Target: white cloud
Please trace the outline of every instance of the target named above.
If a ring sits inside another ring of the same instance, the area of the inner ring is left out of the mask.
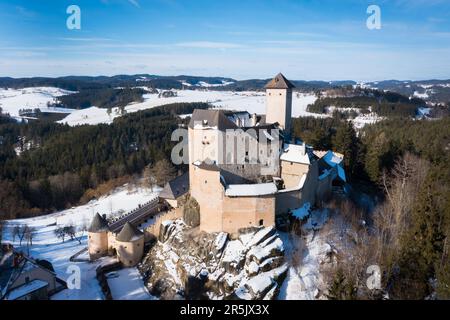
[[[138,8],[140,8],[140,5],[138,1],[136,0],[128,0],[128,2],[132,4],[134,6]]]
[[[223,49],[240,48],[244,46],[239,44],[233,43],[221,42],[201,41],[195,41],[193,42],[185,42],[177,43],[176,46],[183,47],[195,48],[214,49]]]

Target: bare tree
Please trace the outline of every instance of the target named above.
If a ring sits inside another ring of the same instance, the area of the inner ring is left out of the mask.
[[[63,227],[59,226],[60,227],[57,227],[54,231],[55,236],[60,239],[62,239],[62,243],[63,241],[64,243],[66,234]]]
[[[63,232],[64,232],[66,236],[70,237],[70,240],[74,240],[76,235],[76,230],[74,226],[72,225],[68,225],[64,227],[63,228]]]
[[[19,242],[20,247],[22,244],[23,239],[24,239],[29,227],[28,226],[24,224],[25,225],[20,225],[18,230]]]
[[[3,232],[4,224],[2,220],[0,220],[0,244],[1,246],[3,236]]]
[[[14,241],[15,243],[15,238],[19,236],[20,232],[20,227],[19,225],[15,225],[12,230],[13,243]]]
[[[25,232],[25,238],[27,242],[27,247],[28,245],[32,246],[33,244],[33,239],[35,235],[36,231],[37,230],[33,227],[28,227],[27,225]]]

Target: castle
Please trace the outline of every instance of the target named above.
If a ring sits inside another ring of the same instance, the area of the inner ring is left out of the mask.
[[[281,74],[278,75],[266,85],[266,116],[251,115],[247,112],[228,112],[221,110],[195,110],[189,124],[189,183],[190,195],[196,199],[200,208],[200,229],[207,232],[224,232],[235,234],[241,229],[258,226],[274,226],[276,214],[300,208],[307,203],[314,205],[326,199],[331,194],[333,181],[345,183],[345,174],[341,166],[343,156],[333,152],[317,152],[303,142],[297,144],[290,138],[292,105],[292,92],[294,85]]]
[[[293,84],[282,75],[280,73],[266,85],[266,115],[261,115],[212,109],[204,110],[194,109],[188,127],[189,172],[169,182],[158,197],[172,208],[171,214],[161,213],[158,222],[141,231],[128,221],[119,233],[111,232],[104,217],[96,214],[89,230],[89,253],[91,260],[104,255],[116,253],[120,261],[128,267],[140,262],[143,252],[145,231],[156,236],[163,219],[182,218],[182,200],[188,194],[199,204],[200,230],[207,232],[225,232],[233,235],[246,228],[261,226],[274,226],[276,215],[289,212],[304,206],[313,206],[325,200],[331,194],[333,185],[345,183],[346,178],[342,165],[343,156],[332,151],[317,151],[303,142],[291,138],[291,123]]]

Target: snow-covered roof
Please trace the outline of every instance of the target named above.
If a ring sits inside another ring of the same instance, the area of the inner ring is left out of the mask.
[[[340,164],[343,160],[343,156],[340,155],[332,151],[328,151],[323,157],[324,161],[332,167],[333,167],[338,164]]]
[[[328,151],[321,159],[322,160],[331,168],[333,168],[336,170],[335,175],[344,182],[346,182],[346,176],[345,171],[342,166],[343,157],[344,156],[332,151]],[[318,179],[322,179],[326,177],[333,170],[325,170]],[[336,176],[332,178],[334,179]]]
[[[305,164],[310,164],[310,159],[308,153],[306,149],[306,145],[285,144],[284,149],[280,157],[280,160],[290,162]]]
[[[40,289],[45,287],[48,286],[48,282],[41,280],[38,279],[31,281],[11,290],[4,299],[8,300],[15,300]]]
[[[308,202],[306,202],[302,207],[295,209],[292,211],[292,215],[296,218],[300,220],[302,220],[310,215],[311,211],[311,204]]]
[[[249,184],[239,184],[229,185],[225,191],[225,195],[230,197],[235,196],[258,196],[274,194],[277,192],[277,187],[272,181],[271,183]]]

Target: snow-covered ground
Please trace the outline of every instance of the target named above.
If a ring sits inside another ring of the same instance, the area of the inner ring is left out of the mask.
[[[291,233],[279,232],[285,248],[285,257],[289,264],[289,268],[287,276],[280,290],[278,300],[314,300],[318,298],[320,288],[323,287],[323,280],[320,271],[320,266],[326,259],[327,253],[331,252],[331,246],[318,234],[314,230],[320,229],[326,222],[328,218],[328,214],[327,210],[316,210],[311,213],[303,229],[307,232],[305,236],[301,237]]]
[[[144,101],[141,103],[132,103],[125,107],[126,113],[130,113],[152,108],[168,104],[184,102],[205,102],[210,103],[216,107],[221,109],[230,110],[247,111],[251,113],[265,114],[266,104],[265,92],[252,92],[252,91],[243,92],[219,91],[182,90],[176,90],[177,97],[163,98],[159,98],[157,94],[144,94]],[[101,123],[109,124],[117,117],[121,116],[120,112],[118,108],[113,108],[109,116],[107,110],[95,107],[75,111],[59,122],[66,123],[72,126],[87,124],[93,125]],[[322,115],[306,112],[307,105],[313,103],[317,99],[315,95],[311,94],[300,94],[293,93],[293,106],[292,117],[305,116],[310,116],[321,117]]]
[[[56,101],[57,97],[74,93],[74,92],[52,87],[29,87],[31,88],[15,89],[7,88],[9,89],[0,88],[0,106],[4,113],[8,113],[15,118],[20,118],[19,113],[19,109],[32,109],[39,108],[42,112],[63,113],[70,113],[74,111],[73,109],[57,108],[47,107],[47,103],[52,103]]]
[[[103,299],[103,295],[97,280],[95,270],[101,264],[110,262],[113,258],[103,258],[93,263],[83,262],[69,262],[70,257],[87,246],[87,236],[84,231],[78,233],[81,243],[76,240],[65,240],[65,242],[55,236],[54,232],[56,228],[60,226],[73,225],[79,228],[89,224],[95,213],[110,215],[129,211],[157,196],[159,192],[152,192],[148,189],[134,188],[129,189],[126,184],[108,195],[92,201],[85,205],[43,216],[26,219],[7,220],[3,234],[3,240],[11,242],[15,247],[27,252],[33,259],[44,259],[51,262],[58,276],[63,279],[68,279],[68,267],[72,265],[79,267],[81,272],[81,289],[64,290],[51,298],[54,299]],[[33,241],[33,245],[28,248],[22,243],[23,247],[19,248],[19,238],[13,239],[12,234],[13,226],[25,224],[35,228],[36,232]]]
[[[133,267],[123,269],[106,274],[107,280],[111,293],[113,300],[149,300],[154,299],[150,294],[145,286],[142,278],[137,268]]]

